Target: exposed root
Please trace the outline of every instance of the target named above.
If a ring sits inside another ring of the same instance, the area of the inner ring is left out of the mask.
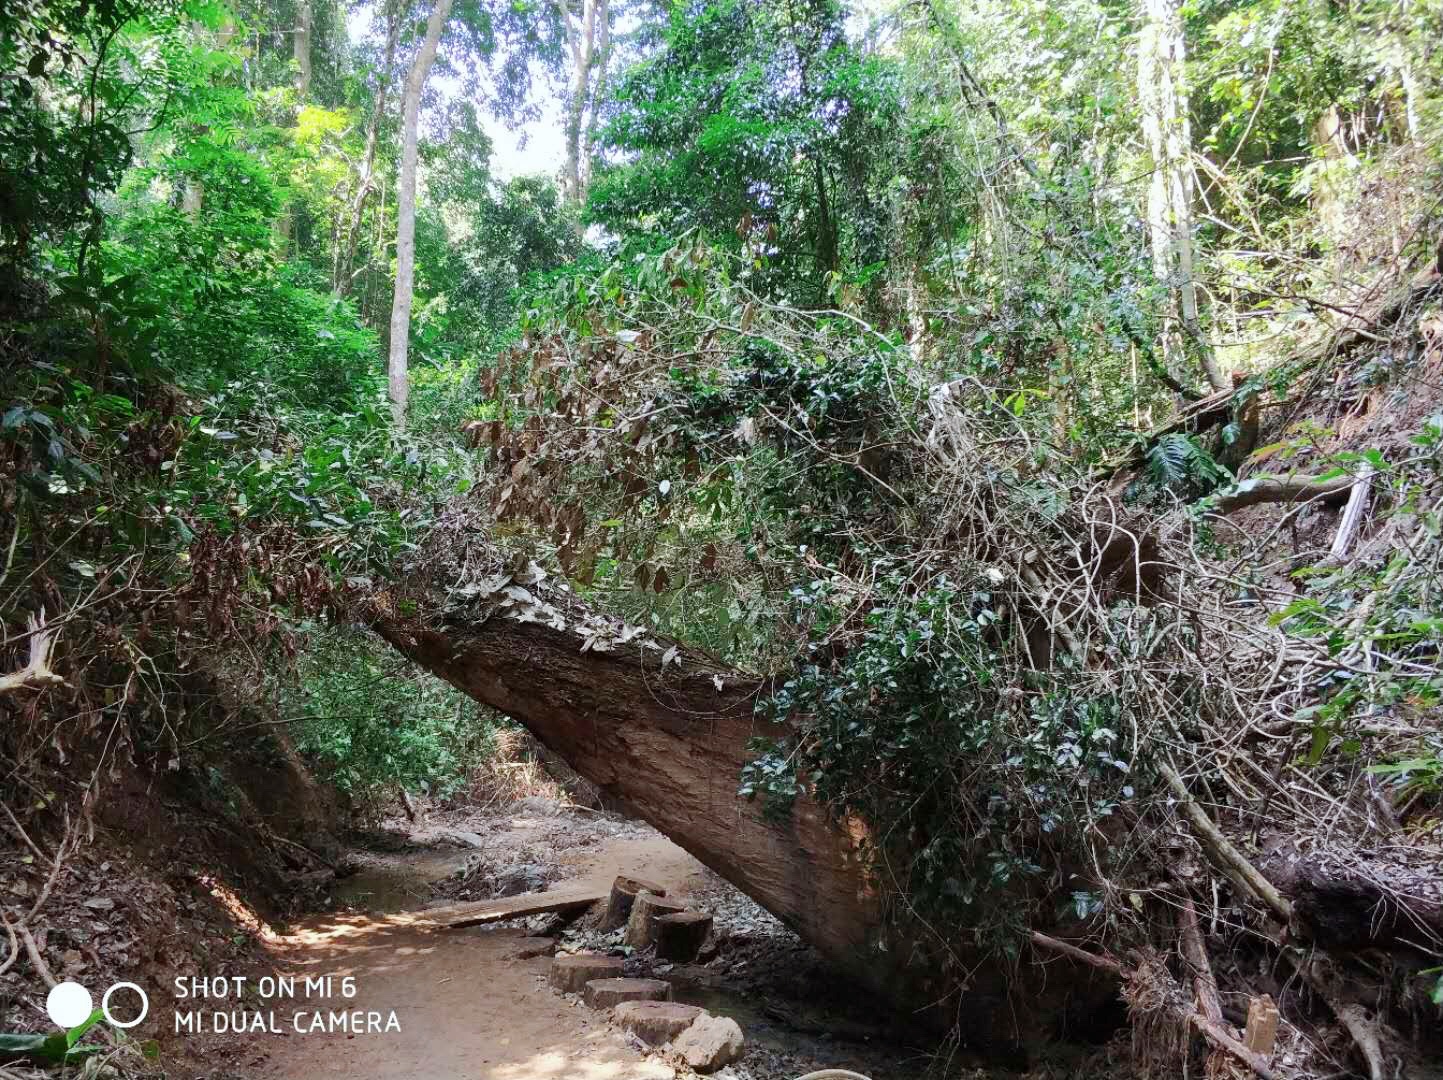
[[[1376,1024],[1371,1020],[1361,1005],[1354,1003],[1342,1006],[1332,1005],[1335,1014],[1355,1041],[1367,1064],[1370,1080],[1384,1080],[1385,1074],[1384,1059]]]
[[[1103,970],[1115,972],[1124,980],[1123,994],[1132,1020],[1133,1052],[1135,1060],[1146,1070],[1170,1073],[1175,1062],[1187,1059],[1189,1027],[1220,1051],[1242,1063],[1264,1080],[1274,1080],[1280,1075],[1265,1057],[1240,1042],[1224,1023],[1214,988],[1203,1009],[1216,1011],[1216,1018],[1194,1010],[1174,981],[1163,960],[1155,954],[1144,955],[1135,969],[1129,970],[1110,957],[1099,956],[1034,931],[1032,942]],[[1204,956],[1203,961],[1210,982],[1212,973]]]

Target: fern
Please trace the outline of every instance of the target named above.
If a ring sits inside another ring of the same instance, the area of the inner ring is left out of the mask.
[[[1179,492],[1198,489],[1208,492],[1229,476],[1227,470],[1217,462],[1196,437],[1179,433],[1169,433],[1161,436],[1147,452],[1147,467],[1151,478],[1158,486]]]

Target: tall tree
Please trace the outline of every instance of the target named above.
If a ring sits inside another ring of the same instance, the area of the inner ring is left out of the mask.
[[[311,56],[314,22],[314,15],[310,0],[300,0],[297,6],[297,25],[293,33],[293,56],[297,69],[297,94],[303,102],[309,95],[313,69]]]
[[[384,120],[402,19],[399,0],[391,0],[385,5],[386,39],[381,62],[378,70],[374,101],[367,131],[365,149],[359,166],[355,190],[350,202],[348,217],[336,249],[332,275],[332,289],[336,296],[344,296],[348,291],[354,275],[353,266],[366,204],[377,187],[375,166],[380,129]]]
[[[566,112],[563,190],[569,201],[579,203],[584,199],[590,172],[590,159],[601,96],[604,92],[609,55],[611,14],[609,0],[580,0],[580,11],[574,11],[570,0],[554,0],[564,30],[572,65],[572,77]]]
[[[1146,21],[1138,45],[1138,89],[1144,135],[1152,166],[1148,198],[1148,216],[1155,274],[1169,289],[1167,320],[1162,336],[1163,362],[1171,372],[1184,368],[1188,345],[1197,356],[1209,383],[1217,391],[1228,385],[1200,328],[1193,264],[1192,227],[1193,178],[1188,96],[1184,75],[1185,45],[1178,0],[1145,0]]]
[[[422,93],[436,55],[441,35],[452,6],[452,0],[437,0],[428,20],[424,39],[412,63],[404,88],[402,106],[402,148],[397,193],[396,271],[390,327],[388,370],[388,388],[396,426],[404,427],[408,401],[408,353],[410,321],[414,285],[415,255],[416,181],[418,150],[418,124]]]

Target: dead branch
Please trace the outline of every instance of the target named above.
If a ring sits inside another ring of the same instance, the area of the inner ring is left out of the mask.
[[[1203,942],[1194,903],[1191,898],[1184,898],[1179,913],[1183,952],[1194,973],[1194,983],[1199,1011],[1211,1022],[1222,1024],[1223,1018],[1216,981],[1209,962]]]
[[[50,872],[35,901],[30,910],[23,920],[21,924],[32,922],[49,898],[64,866],[66,857],[72,847],[75,830],[74,825],[67,819],[64,833],[54,855]]]
[[[1277,477],[1258,477],[1245,480],[1234,490],[1218,496],[1212,508],[1212,512],[1225,515],[1247,507],[1264,503],[1289,503],[1314,500],[1337,501],[1350,494],[1356,479],[1350,475],[1327,478],[1304,475],[1283,478]]]
[[[1340,1006],[1328,1000],[1335,1014],[1354,1040],[1367,1063],[1370,1080],[1384,1080],[1385,1070],[1383,1055],[1376,1026],[1368,1017],[1363,1007],[1356,1003]]]
[[[1069,957],[1083,963],[1124,978],[1130,975],[1121,962],[1112,957],[1091,953],[1076,946],[1033,930],[1030,937],[1033,944]]]
[[[1169,765],[1160,763],[1158,768],[1179,801],[1179,805],[1224,873],[1240,887],[1266,904],[1286,923],[1292,919],[1292,905],[1237,849],[1222,833],[1190,795],[1179,774]]]
[[[1357,477],[1352,487],[1330,551],[1331,559],[1340,560],[1345,557],[1367,511],[1369,495],[1373,481],[1374,471],[1372,465],[1365,465]]]
[[[27,627],[30,640],[30,654],[28,663],[24,668],[0,678],[0,694],[9,693],[27,686],[39,687],[65,684],[65,680],[50,669],[49,663],[55,635],[46,629],[45,614],[42,608],[38,618],[33,614],[27,616]]]

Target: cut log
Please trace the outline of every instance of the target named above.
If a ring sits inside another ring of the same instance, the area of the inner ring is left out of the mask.
[[[586,888],[575,888],[526,894],[496,900],[460,903],[411,913],[411,921],[430,924],[445,929],[456,929],[492,923],[539,914],[582,911],[606,897],[604,890]]]
[[[656,918],[663,915],[685,912],[685,904],[654,895],[644,890],[636,895],[626,927],[624,938],[626,944],[637,950],[645,949],[655,945],[657,939]]]
[[[631,1001],[616,1006],[612,1013],[613,1019],[620,1027],[635,1034],[650,1046],[658,1046],[668,1042],[687,1029],[705,1011],[699,1007],[667,1001]]]
[[[626,1002],[662,1002],[671,1000],[671,985],[664,980],[640,978],[602,978],[589,980],[585,985],[583,999],[588,1006],[598,1009],[608,1009]]]
[[[627,924],[636,895],[643,890],[657,896],[666,896],[666,891],[664,887],[645,880],[626,876],[618,876],[614,881],[601,925],[602,931],[612,931]]]
[[[653,922],[655,943],[658,958],[675,963],[688,963],[695,960],[712,927],[712,916],[696,912],[685,911],[655,916]]]
[[[577,953],[553,957],[549,978],[553,987],[565,993],[583,993],[589,981],[620,978],[624,970],[623,958],[584,953]]]

